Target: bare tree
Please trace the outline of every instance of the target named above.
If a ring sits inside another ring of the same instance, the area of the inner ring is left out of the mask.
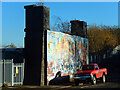
[[[10,45],[6,45],[2,47],[4,48],[16,48],[16,46],[12,43]]]
[[[70,21],[69,23],[66,19],[66,21],[61,21],[63,20],[59,17],[56,17],[55,20],[55,22],[51,28],[51,30],[56,31],[62,32],[65,33],[70,33],[71,32],[71,28]]]

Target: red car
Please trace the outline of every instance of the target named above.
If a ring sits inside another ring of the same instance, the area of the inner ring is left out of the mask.
[[[80,81],[81,82],[91,82],[93,85],[97,83],[97,79],[100,78],[104,84],[106,81],[107,69],[106,68],[100,69],[99,68],[97,64],[85,64],[87,65],[82,65],[81,68],[81,70],[74,74],[73,77],[74,80],[76,85],[78,85]]]

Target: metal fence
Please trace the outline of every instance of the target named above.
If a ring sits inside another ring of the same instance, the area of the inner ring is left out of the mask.
[[[2,77],[2,79],[0,79],[0,85],[6,84],[10,86],[18,85],[22,85],[23,84],[24,72],[24,63],[13,63],[13,59],[9,60],[1,60],[0,62],[0,66],[1,70],[0,68],[1,73],[0,71],[0,77]]]
[[[101,61],[101,60],[111,57],[116,54],[119,53],[120,53],[120,45],[118,46],[117,46],[112,50],[107,50],[105,53],[101,54],[93,54],[95,55],[89,54],[89,63],[100,63]]]

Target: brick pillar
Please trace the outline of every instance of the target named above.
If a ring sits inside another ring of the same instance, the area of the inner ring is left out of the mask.
[[[71,26],[71,33],[72,35],[76,35],[86,38],[87,32],[87,23],[83,21],[77,20],[72,20],[71,22],[70,20]]]
[[[26,85],[42,85],[46,84],[47,80],[47,50],[46,52],[47,44],[46,46],[47,39],[46,30],[49,29],[49,8],[48,8],[44,6],[40,6],[30,5],[31,6],[26,6],[24,7],[26,11],[26,20],[25,37],[25,44],[24,42],[25,48],[24,47],[25,57],[25,69],[24,80],[23,84]]]

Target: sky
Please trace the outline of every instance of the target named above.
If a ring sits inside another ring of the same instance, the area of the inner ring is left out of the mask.
[[[47,2],[43,4],[45,5],[45,6],[50,8],[50,26],[54,25],[56,18],[59,17],[64,21],[76,20],[86,21],[88,25],[90,25],[95,24],[99,26],[100,25],[114,26],[115,24],[117,27],[118,23],[118,2]],[[24,32],[25,24],[25,11],[24,6],[28,5],[35,4],[35,2],[2,2],[2,44],[3,46],[8,45],[12,43],[13,43],[18,47],[24,47],[24,38],[25,34]]]
[[[50,2],[118,2],[120,0],[0,0],[3,2],[35,2],[39,1]]]

